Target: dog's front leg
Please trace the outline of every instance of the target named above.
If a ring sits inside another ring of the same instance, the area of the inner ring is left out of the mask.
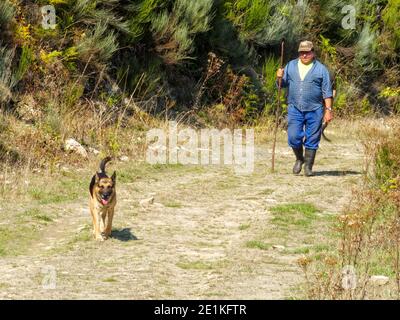
[[[100,229],[100,224],[99,213],[97,209],[90,206],[90,212],[92,217],[93,225],[93,236],[94,236],[96,240],[101,240]]]
[[[100,226],[100,233],[103,240],[107,239],[106,238],[106,220],[105,222],[107,215],[107,210],[103,210],[99,216]]]
[[[97,211],[94,216],[95,224],[94,228],[95,238],[96,240],[103,241],[104,239],[102,235],[102,229],[103,231],[102,224],[103,224],[100,210],[97,210]]]
[[[112,225],[114,210],[114,208],[110,208],[107,213],[107,225],[106,229],[105,234],[107,238],[111,236],[112,229]]]

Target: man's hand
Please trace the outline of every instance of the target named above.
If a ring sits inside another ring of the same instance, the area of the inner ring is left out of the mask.
[[[327,109],[325,109],[324,120],[323,122],[326,123],[330,123],[328,122],[332,121],[333,117],[333,115],[332,111],[331,111]]]
[[[283,78],[284,74],[284,69],[283,68],[279,68],[277,71],[277,77],[279,78]]]
[[[332,108],[333,100],[332,98],[326,98],[328,99],[324,99],[325,112],[324,115],[324,123],[329,123],[333,118]]]

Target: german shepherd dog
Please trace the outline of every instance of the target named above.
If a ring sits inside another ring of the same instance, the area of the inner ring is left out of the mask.
[[[106,175],[105,168],[106,164],[111,160],[111,157],[107,157],[100,162],[99,171],[92,177],[89,188],[90,194],[90,200],[89,205],[93,223],[93,233],[96,240],[103,241],[110,237],[112,228],[112,224],[116,202],[116,173],[115,170],[111,178]]]

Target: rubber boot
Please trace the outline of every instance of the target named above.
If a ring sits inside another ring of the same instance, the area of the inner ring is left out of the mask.
[[[297,148],[292,148],[296,157],[296,161],[294,166],[293,169],[293,173],[295,174],[299,174],[301,171],[303,163],[304,165],[303,147],[302,145],[301,147]]]
[[[317,150],[307,149],[305,149],[305,176],[313,176],[312,168],[313,166]]]

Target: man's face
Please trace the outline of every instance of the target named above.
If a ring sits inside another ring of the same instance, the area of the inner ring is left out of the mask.
[[[302,51],[300,52],[299,53],[299,57],[302,63],[308,65],[306,64],[310,64],[313,61],[314,57],[314,52],[312,51]]]

